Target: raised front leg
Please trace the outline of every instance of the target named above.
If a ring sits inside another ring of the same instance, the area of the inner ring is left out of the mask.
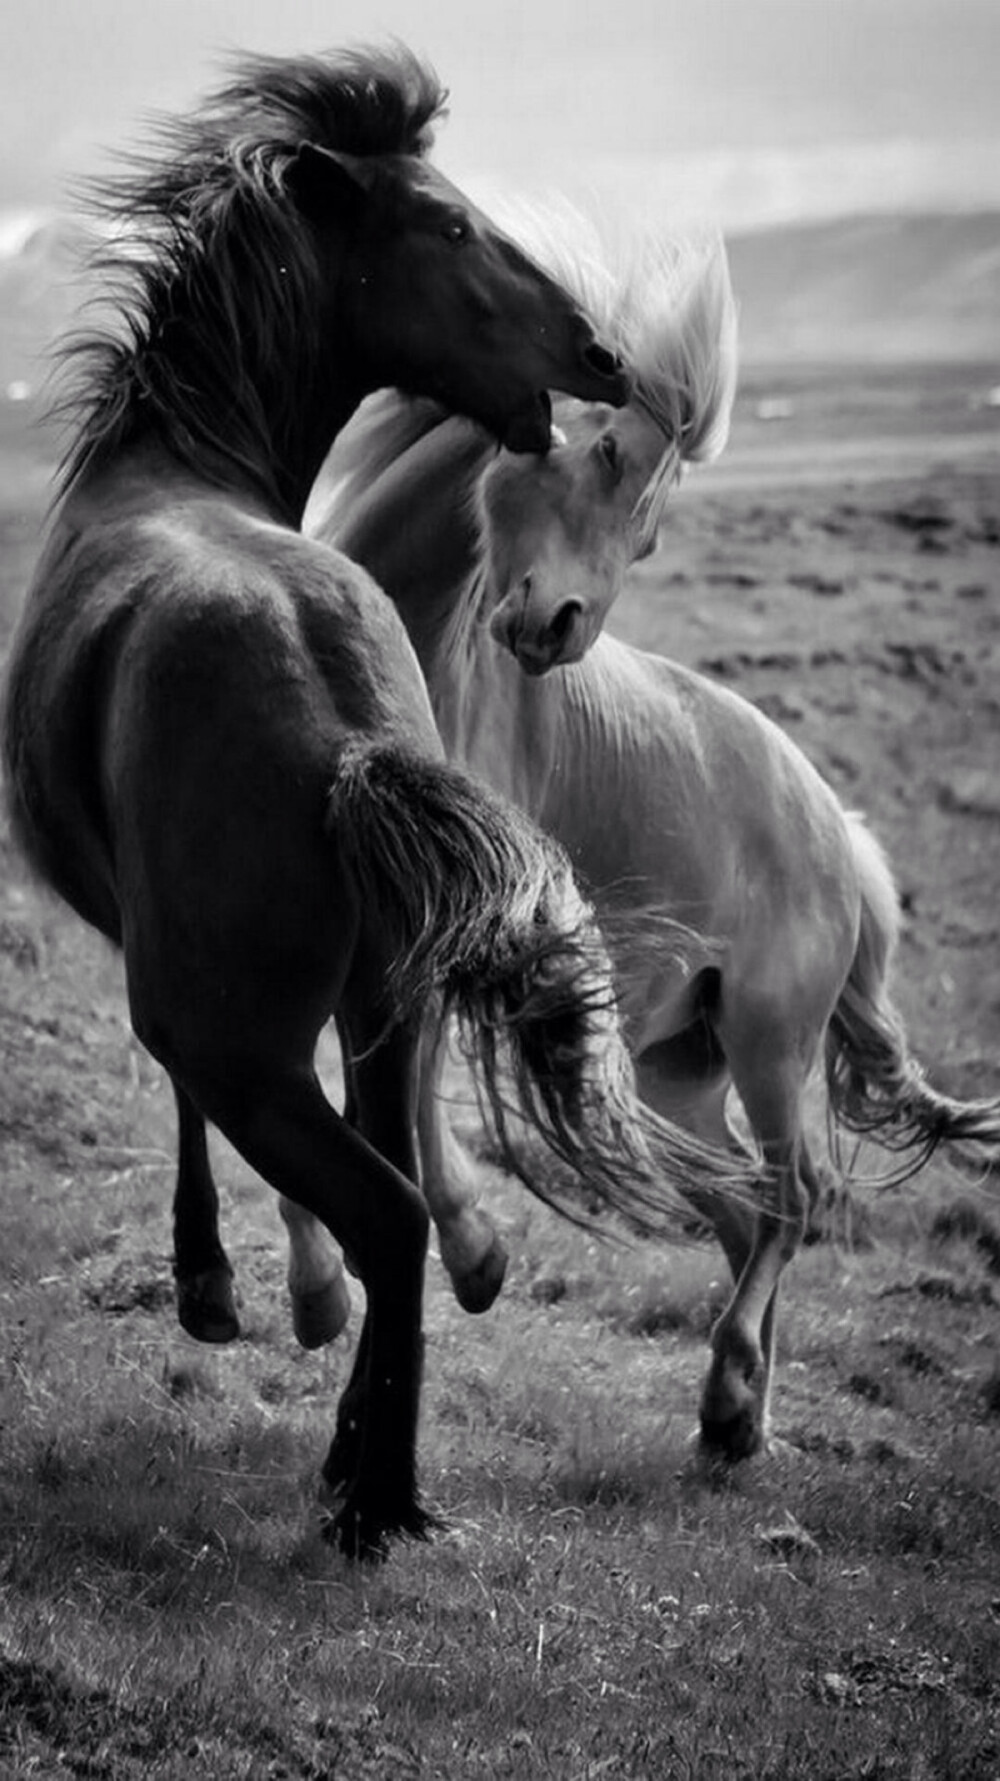
[[[178,1167],[173,1208],[174,1264],[178,1319],[185,1332],[205,1343],[224,1344],[237,1339],[240,1329],[233,1288],[233,1270],[221,1242],[218,1225],[218,1196],[209,1160],[205,1119],[183,1089],[171,1078],[178,1114]]]
[[[489,1216],[477,1205],[477,1188],[468,1157],[451,1130],[440,1085],[447,1051],[446,1029],[438,1019],[428,1018],[419,1047],[417,1122],[420,1184],[438,1235],[442,1263],[449,1275],[457,1302],[469,1313],[482,1313],[492,1305],[502,1287],[508,1259],[507,1251]]]

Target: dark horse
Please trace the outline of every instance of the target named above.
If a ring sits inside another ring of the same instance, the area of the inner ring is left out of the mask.
[[[186,1325],[204,1336],[233,1315],[229,1265],[221,1245],[203,1121],[213,1121],[308,1227],[319,1221],[352,1258],[366,1289],[368,1311],[323,1474],[335,1500],[331,1535],[348,1554],[379,1553],[392,1533],[426,1531],[414,1476],[427,1211],[414,1183],[414,1048],[428,992],[435,987],[478,1021],[488,1087],[502,1107],[494,1066],[498,1026],[507,1027],[528,1109],[577,1171],[628,1202],[646,1148],[632,1133],[629,1088],[615,1100],[616,1033],[604,957],[563,856],[505,804],[447,767],[413,651],[398,616],[364,571],[297,530],[310,486],[332,439],[366,393],[389,383],[440,398],[519,450],[547,449],[550,387],[620,404],[627,380],[573,301],[427,164],[424,154],[444,97],[433,75],[403,49],[305,61],[250,60],[199,114],[169,126],[165,149],[113,183],[105,197],[127,239],[104,257],[119,305],[119,327],[70,353],[80,377],[60,502],[13,650],[4,715],[4,760],[14,827],[33,865],[81,916],[123,949],[133,1029],[173,1079],[182,1134],[175,1222],[179,1300]],[[316,1037],[333,1016],[350,1069],[345,1115],[330,1107],[314,1071]]]

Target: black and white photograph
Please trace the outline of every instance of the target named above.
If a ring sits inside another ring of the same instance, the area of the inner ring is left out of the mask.
[[[492,0],[284,0],[54,0],[8,11],[0,37],[0,1781],[999,1781],[1000,1731],[1000,11],[995,0]]]

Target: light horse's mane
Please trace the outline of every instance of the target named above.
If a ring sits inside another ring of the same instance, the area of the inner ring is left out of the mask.
[[[182,462],[209,477],[235,465],[281,501],[281,391],[291,408],[295,397],[276,341],[291,337],[306,357],[318,346],[314,262],[309,238],[285,192],[286,172],[304,142],[354,155],[425,154],[447,97],[435,74],[402,45],[337,53],[336,59],[245,57],[233,64],[231,78],[190,117],[159,120],[150,151],[129,156],[122,172],[85,188],[90,207],[102,218],[109,236],[92,263],[114,290],[111,320],[65,344],[60,354],[75,376],[56,413],[75,430],[62,467],[62,487],[67,490],[88,466],[117,449],[138,427],[153,429]],[[263,410],[275,410],[280,418],[265,429]]]
[[[727,441],[737,374],[737,315],[724,246],[718,234],[683,240],[632,228],[625,234],[560,199],[527,202],[520,198],[506,216],[503,205],[493,206],[500,222],[546,269],[570,290],[632,371],[636,398],[656,419],[666,439],[675,441],[685,462],[707,462],[718,456]]]
[[[723,449],[728,437],[737,378],[737,312],[724,245],[717,235],[685,241],[635,233],[626,242],[617,242],[591,218],[561,201],[527,202],[519,199],[515,205],[493,207],[506,231],[571,293],[628,366],[634,381],[634,399],[651,414],[665,437],[664,457],[640,500],[642,524],[656,526],[666,496],[683,462],[711,462]],[[384,391],[371,396],[336,441],[324,501],[341,509],[357,489],[371,484],[418,441],[441,425],[471,427],[432,401]]]

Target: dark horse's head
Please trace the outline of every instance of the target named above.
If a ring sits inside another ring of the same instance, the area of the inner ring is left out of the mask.
[[[139,431],[156,433],[187,466],[225,481],[234,476],[257,483],[288,516],[297,518],[331,440],[366,393],[386,385],[429,396],[480,421],[513,450],[546,451],[550,441],[548,388],[618,405],[628,397],[627,379],[574,300],[427,163],[426,153],[446,96],[432,72],[401,46],[317,58],[249,58],[206,106],[164,126],[164,153],[143,159],[97,194],[117,226],[103,264],[120,296],[123,329],[83,345],[72,408],[83,420],[66,464],[66,482]]]
[[[392,386],[435,398],[451,410],[467,414],[489,427],[510,450],[546,451],[550,440],[549,387],[617,405],[627,398],[628,384],[615,355],[597,340],[592,326],[573,299],[438,171],[412,155],[356,156],[304,145],[288,175],[294,192],[329,251],[348,260],[339,285],[351,334],[364,350],[370,387]]]

